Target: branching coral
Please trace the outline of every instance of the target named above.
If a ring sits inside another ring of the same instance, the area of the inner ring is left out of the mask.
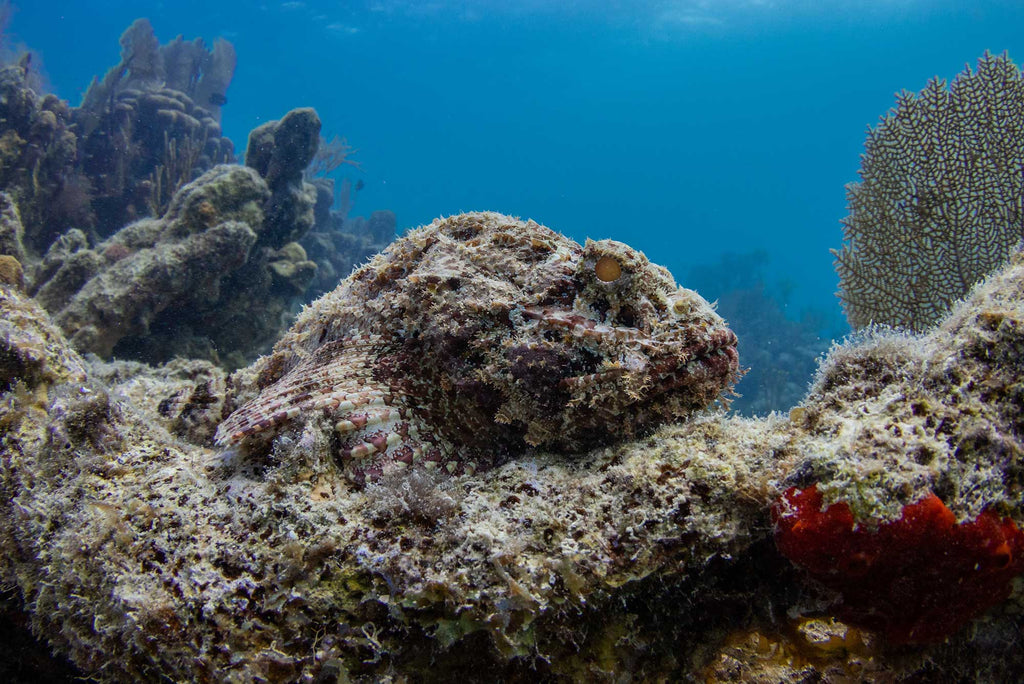
[[[344,138],[340,138],[335,135],[330,140],[320,137],[318,150],[305,170],[304,174],[307,180],[328,176],[332,172],[344,165],[349,165],[355,167],[359,167],[359,163],[350,158],[354,151]]]

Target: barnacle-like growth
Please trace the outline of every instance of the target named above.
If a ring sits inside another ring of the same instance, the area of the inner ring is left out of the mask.
[[[847,187],[850,214],[844,220],[844,246],[833,252],[841,282],[840,294],[849,322],[855,329],[877,322],[921,331],[935,322],[976,283],[1001,264],[1024,233],[1024,78],[1006,54],[994,56],[986,52],[974,72],[968,66],[948,87],[945,80],[934,77],[920,93],[900,92],[895,106],[868,135],[860,171],[861,181]]]

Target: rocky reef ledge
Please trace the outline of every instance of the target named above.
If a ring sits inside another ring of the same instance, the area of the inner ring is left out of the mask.
[[[270,457],[255,461],[234,450],[208,447],[212,428],[222,415],[227,377],[208,362],[176,361],[161,368],[80,358],[44,311],[13,284],[0,285],[0,581],[12,610],[87,676],[106,681],[394,681],[567,679],[609,681],[691,678],[719,681],[804,681],[808,676],[896,681],[931,675],[997,680],[1024,671],[1020,574],[1024,571],[1024,383],[1024,256],[1018,254],[934,329],[921,337],[878,332],[832,350],[806,400],[789,414],[751,420],[710,413],[632,441],[573,457],[536,454],[475,475],[441,480],[413,468],[355,490],[318,440],[282,441]]]

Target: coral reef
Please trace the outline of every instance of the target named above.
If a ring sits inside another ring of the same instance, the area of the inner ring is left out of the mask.
[[[90,222],[88,198],[80,192],[84,182],[77,167],[77,139],[71,128],[71,112],[67,104],[51,94],[39,95],[27,84],[27,70],[21,66],[0,67],[0,186],[15,204],[26,230],[23,235],[26,245],[37,250],[45,249],[57,234],[76,222]],[[5,200],[4,215],[10,211]]]
[[[27,66],[21,64],[0,68],[0,184],[18,206],[25,229],[25,244],[35,255],[46,251],[58,236],[73,228],[108,237],[126,223],[144,216],[158,216],[165,211],[176,191],[215,165],[233,160],[233,145],[220,131],[219,110],[235,67],[235,53],[229,42],[218,40],[210,52],[200,40],[185,42],[181,38],[160,47],[147,20],[139,19],[121,36],[121,62],[110,70],[102,81],[95,79],[77,108],[50,94],[37,93]]]
[[[102,80],[94,79],[78,108],[72,110],[74,130],[79,139],[79,166],[91,184],[92,202],[98,232],[105,237],[124,224],[145,215],[159,216],[167,207],[176,190],[217,164],[233,161],[233,146],[220,130],[220,106],[226,102],[224,94],[232,78],[236,61],[234,49],[228,41],[220,40],[208,51],[200,38],[186,43],[181,37],[161,47],[148,20],[139,18],[121,35],[121,62],[109,70]]]
[[[277,249],[267,246],[265,208],[273,197],[265,181],[252,168],[222,164],[180,190],[162,218],[136,221],[91,248],[84,233],[73,229],[55,242],[35,270],[30,292],[52,313],[77,348],[104,356],[163,362],[176,356],[217,360],[229,366],[241,365],[280,335],[287,315],[302,297],[316,269],[296,242]],[[306,208],[298,205],[295,210],[306,214]]]
[[[809,397],[790,415],[813,435],[834,435],[831,443],[815,448],[793,471],[786,494],[776,504],[780,548],[820,583],[842,593],[831,602],[834,610],[852,623],[882,630],[893,641],[925,642],[946,639],[962,624],[1011,593],[1010,581],[1024,569],[1024,537],[1016,525],[1021,519],[1024,452],[1021,379],[1024,283],[1024,254],[1017,252],[1004,272],[992,276],[935,329],[921,337],[874,331],[861,345],[836,348],[824,362]],[[879,417],[870,430],[851,420],[856,413]],[[823,413],[822,405],[837,407]]]
[[[782,681],[847,676],[869,680],[1010,679],[1024,668],[1021,589],[964,628],[937,621],[943,644],[897,646],[864,628],[827,618],[847,606],[788,546],[780,523],[780,555],[773,540],[771,507],[810,487],[822,497],[809,510],[845,512],[863,533],[837,529],[838,557],[854,562],[855,540],[911,527],[916,538],[950,539],[991,524],[1010,532],[1023,521],[1024,389],[1024,255],[1019,255],[926,336],[876,335],[832,350],[806,400],[789,415],[754,419],[707,414],[574,455],[541,446],[471,475],[444,478],[422,465],[388,471],[361,487],[353,486],[335,431],[314,413],[279,433],[270,450],[208,447],[209,434],[228,410],[285,375],[303,331],[343,332],[345,317],[317,322],[318,314],[345,312],[331,295],[308,312],[272,358],[230,379],[208,365],[179,362],[163,369],[83,362],[30,298],[0,284],[5,390],[0,412],[0,584],[15,589],[33,627],[88,675],[101,680],[298,681],[617,679],[703,678]],[[394,245],[380,267],[406,248],[437,255],[439,272],[501,234],[467,230],[445,236],[445,220]],[[600,260],[630,254],[611,242],[584,247],[581,304],[618,268],[620,279],[635,264]],[[453,283],[428,276],[417,279],[424,306],[402,314],[409,340],[437,313]],[[929,572],[917,564],[860,566],[884,597]],[[534,258],[534,268],[506,271],[522,278],[540,277],[554,240],[526,243],[501,237],[509,258]],[[399,272],[366,268],[344,285],[393,286]],[[1020,563],[1016,542],[987,556],[1010,575]],[[591,315],[622,316],[630,298],[610,295]],[[523,308],[523,321],[573,332]],[[566,291],[555,287],[547,309],[567,305]],[[939,583],[927,602],[946,601],[950,587]],[[863,623],[859,608],[846,616]]]
[[[385,245],[364,236],[332,234],[341,224],[332,218],[329,204],[321,209],[322,231],[306,244],[319,248],[313,261],[300,243],[316,220],[317,187],[303,179],[307,167],[327,171],[346,161],[347,145],[336,138],[320,151],[320,120],[313,109],[297,109],[252,131],[246,157],[250,172],[227,171],[233,148],[218,124],[236,62],[232,45],[219,39],[210,51],[200,39],[159,44],[148,21],[140,18],[121,35],[121,62],[89,87],[81,106],[74,109],[54,96],[36,94],[26,63],[0,69],[0,248],[3,280],[24,287],[55,317],[80,351],[159,364],[175,357],[210,359],[228,368],[238,368],[269,349],[305,301],[321,262],[324,268],[317,287],[331,290],[343,274]],[[387,230],[389,241],[394,232],[393,215],[382,213]],[[247,205],[241,216],[231,202]]]
[[[136,21],[121,37],[121,62],[93,84],[78,109],[41,92],[27,60],[0,70],[0,521],[0,636],[26,645],[26,629],[53,646],[53,660],[25,659],[39,676],[125,681],[659,680],[808,681],[1010,680],[1024,668],[1024,252],[1017,252],[949,314],[945,309],[1010,253],[1019,236],[1021,72],[1005,57],[983,56],[977,70],[908,94],[871,134],[837,262],[851,324],[884,321],[922,331],[915,334],[870,329],[827,355],[806,398],[787,414],[748,419],[722,412],[739,371],[736,337],[709,303],[627,245],[607,240],[579,245],[542,226],[487,212],[450,217],[411,232],[363,264],[397,232],[391,212],[348,218],[349,201],[333,212],[334,181],[315,177],[348,162],[345,141],[323,144],[316,112],[299,108],[252,131],[241,167],[218,124],[236,61],[231,43],[175,40],[161,47],[147,20]],[[739,321],[759,391],[746,410],[781,409],[798,396],[820,344],[769,300],[754,257],[718,268],[735,275],[720,311]],[[241,369],[276,339],[309,292],[330,291],[306,309],[269,355]],[[918,145],[944,126],[941,155]]]
[[[678,287],[667,272],[623,244],[607,240],[580,245],[540,225],[492,213],[471,213],[440,220],[407,234],[302,313],[294,327],[253,371],[260,395],[237,410],[217,431],[221,443],[244,441],[253,449],[274,448],[266,442],[283,427],[300,430],[327,417],[339,457],[357,482],[419,463],[451,474],[472,473],[501,463],[529,446],[572,451],[636,433],[660,423],[685,417],[715,401],[737,376],[736,337],[697,293]]]
[[[317,273],[306,294],[308,300],[312,301],[335,288],[343,277],[387,246],[396,237],[397,227],[395,213],[385,210],[374,211],[369,217],[349,216],[356,192],[364,186],[361,180],[353,184],[347,177],[338,181],[328,175],[345,165],[359,167],[350,157],[353,151],[344,139],[334,136],[329,141],[321,137],[317,153],[304,172],[307,181],[315,187],[314,226],[299,242],[317,265]]]
[[[19,306],[22,297],[17,288],[2,282],[0,289],[4,294],[3,316],[0,320],[0,385],[6,393],[19,384],[29,388],[55,383],[82,382],[85,378],[85,366],[80,357],[70,349],[60,332],[50,321],[43,319],[35,305]],[[7,423],[0,421],[7,428]],[[13,398],[5,396],[5,400]]]
[[[386,210],[373,211],[369,217],[355,216],[349,218],[344,206],[339,210],[331,209],[334,202],[334,180],[327,178],[316,178],[312,182],[317,191],[314,228],[299,241],[309,257],[317,266],[316,275],[305,295],[310,301],[331,290],[356,267],[362,264],[393,241],[397,232],[397,221],[394,213]]]
[[[52,654],[44,643],[32,636],[27,615],[14,599],[14,591],[0,591],[0,642],[6,646],[0,657],[0,680],[14,684],[21,684],[27,682],[45,682],[53,684],[74,681],[82,674],[67,659]]]
[[[840,337],[842,333],[835,330],[827,330],[826,317],[811,311],[804,311],[799,321],[790,320],[784,312],[787,288],[785,283],[768,283],[766,272],[769,257],[765,251],[741,254],[725,253],[717,263],[692,268],[687,277],[688,285],[716,303],[716,311],[727,320],[739,339],[738,349],[745,373],[735,388],[736,396],[731,402],[731,409],[744,415],[765,415],[772,411],[787,411],[803,398],[814,375],[818,360],[828,349],[830,339]],[[831,327],[845,329],[845,325],[839,322]]]
[[[23,245],[25,234],[14,199],[0,194],[0,250],[9,253],[26,272],[30,292],[52,313],[82,351],[160,363],[176,356],[213,359],[230,367],[240,367],[273,344],[303,299],[318,269],[295,240],[313,225],[316,187],[303,181],[302,170],[316,151],[320,122],[313,109],[299,109],[255,131],[250,149],[250,168],[220,165],[177,191],[161,217],[138,220],[98,242],[83,231],[73,227],[53,241],[41,259],[33,259]],[[335,261],[362,259],[370,247],[351,244],[352,256],[342,252],[331,242]]]
[[[291,110],[283,119],[267,122],[250,133],[245,159],[246,165],[257,170],[266,181],[272,193],[265,208],[266,224],[263,242],[271,247],[279,248],[304,236],[314,225],[317,188],[304,180],[304,171],[316,155],[320,139],[321,122],[313,108]]]
[[[849,506],[856,522],[874,524],[899,519],[905,506],[934,493],[951,509],[958,521],[975,519],[991,506],[1000,511],[1019,511],[1024,503],[1021,436],[1024,389],[1019,370],[1022,364],[1021,311],[1024,294],[1024,252],[1017,251],[1006,268],[986,280],[938,326],[922,336],[880,330],[867,332],[859,344],[837,345],[819,367],[818,375],[806,400],[790,415],[814,435],[837,435],[841,438],[808,454],[791,486],[803,488],[816,483],[826,506],[842,501]],[[850,426],[856,413],[880,417],[875,431]],[[833,407],[831,412],[822,412],[821,405]]]
[[[896,105],[868,135],[860,171],[861,181],[847,186],[850,215],[843,221],[845,245],[834,254],[841,283],[840,295],[851,326],[858,329],[875,322],[920,331],[933,324],[977,282],[1002,263],[1023,237],[1020,218],[1024,210],[1024,153],[1019,142],[1024,136],[1024,77],[1006,54],[994,56],[986,52],[973,73],[969,66],[946,87],[946,81],[935,77],[920,93],[900,92]]]
[[[148,335],[157,316],[169,307],[208,310],[220,299],[221,280],[245,263],[258,236],[252,228],[262,226],[262,205],[269,194],[259,175],[243,167],[221,165],[183,189],[162,219],[145,219],[121,230],[91,250],[72,235],[56,246],[68,245],[66,256],[51,259],[60,264],[48,277],[36,279],[34,287],[38,299],[51,311],[77,348],[108,357],[121,339]],[[46,258],[53,258],[55,250],[51,249]]]

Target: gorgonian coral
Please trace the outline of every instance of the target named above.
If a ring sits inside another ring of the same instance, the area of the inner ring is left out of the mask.
[[[920,331],[935,322],[978,281],[1000,265],[1024,233],[1024,77],[1008,56],[985,53],[974,72],[968,67],[949,84],[934,77],[920,93],[900,92],[896,105],[867,136],[860,172],[861,181],[847,186],[849,214],[844,220],[844,246],[833,252],[841,282],[840,295],[850,323],[856,329],[876,322]]]

